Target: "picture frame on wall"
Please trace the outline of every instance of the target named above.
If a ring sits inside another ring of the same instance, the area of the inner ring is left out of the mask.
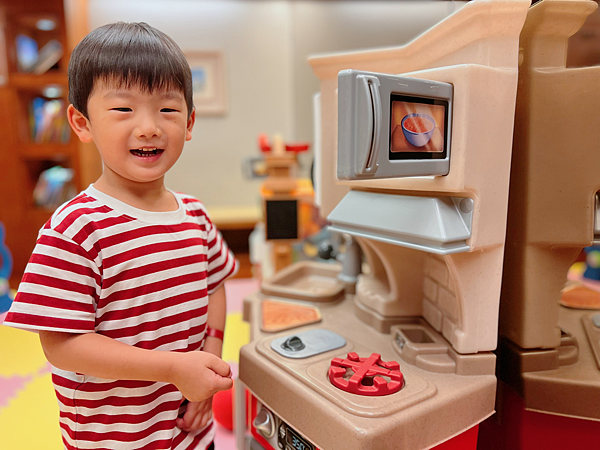
[[[226,78],[225,73],[224,54],[219,51],[186,51],[184,53],[191,69],[193,86],[193,98],[197,116],[214,116],[225,115],[227,111]]]

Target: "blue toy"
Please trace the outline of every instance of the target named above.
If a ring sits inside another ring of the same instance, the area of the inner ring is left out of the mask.
[[[591,246],[584,249],[586,256],[586,269],[583,275],[584,279],[585,278],[596,280],[600,280],[600,246]]]
[[[13,262],[11,254],[4,241],[5,235],[5,229],[1,221],[0,223],[0,314],[8,311],[12,303],[12,299],[10,293],[9,279],[12,272]]]

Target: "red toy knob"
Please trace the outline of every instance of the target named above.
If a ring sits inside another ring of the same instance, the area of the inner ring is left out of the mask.
[[[285,144],[285,149],[287,150],[285,151],[298,153],[306,151],[310,148],[310,144],[306,143],[297,143],[295,144]]]
[[[258,137],[259,147],[262,153],[270,152],[271,150],[271,146],[269,142],[268,136],[265,134],[260,134]]]
[[[368,358],[360,358],[357,353],[353,352],[347,354],[347,359],[334,358],[331,363],[328,374],[330,380],[333,385],[347,392],[362,395],[375,396],[388,395],[397,392],[402,388],[404,383],[403,376],[400,370],[398,362],[394,361],[382,361],[380,354],[374,353]],[[348,379],[344,378],[349,368],[354,374]],[[389,382],[383,377],[390,378]]]

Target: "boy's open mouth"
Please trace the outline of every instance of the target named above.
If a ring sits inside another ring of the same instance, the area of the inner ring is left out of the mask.
[[[134,149],[130,150],[131,153],[136,156],[143,157],[148,157],[155,156],[162,153],[165,149],[153,148],[144,148],[142,149]]]

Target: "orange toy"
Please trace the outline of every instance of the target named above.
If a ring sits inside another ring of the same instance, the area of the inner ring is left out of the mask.
[[[307,151],[311,145],[307,143],[291,143],[285,144],[280,136],[274,136],[272,144],[264,133],[258,136],[258,144],[265,161],[268,176],[261,188],[261,196],[263,200],[263,208],[266,227],[266,240],[272,242],[272,255],[275,272],[291,264],[292,260],[291,244],[306,235],[307,215],[309,218],[313,200],[313,188],[297,177],[298,161],[298,154]]]

